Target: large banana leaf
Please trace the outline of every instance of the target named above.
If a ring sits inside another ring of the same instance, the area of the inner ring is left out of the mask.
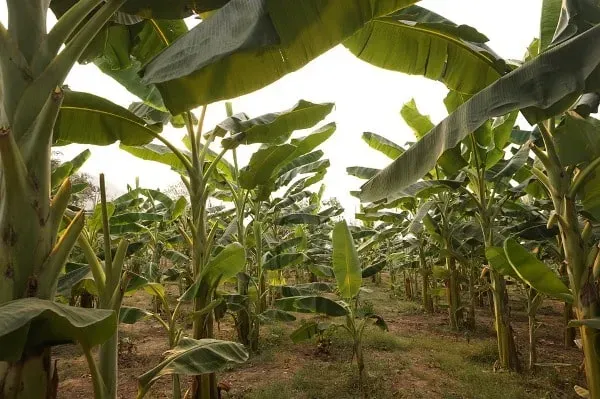
[[[515,280],[522,281],[518,274],[516,273],[514,268],[511,265],[502,247],[496,247],[492,246],[485,249],[485,254],[490,266],[498,273],[504,276],[509,276],[515,279]]]
[[[297,148],[287,157],[285,165],[287,165],[302,156],[309,153],[332,136],[332,135],[336,130],[336,126],[335,122],[331,122],[317,129],[309,135],[298,138],[294,138],[289,142]]]
[[[335,224],[332,235],[333,255],[332,253],[333,267],[340,295],[345,299],[351,299],[357,295],[362,284],[362,273],[357,251],[351,233],[344,219]]]
[[[361,270],[361,277],[363,278],[367,278],[372,276],[383,270],[387,263],[388,262],[384,259],[365,268]]]
[[[325,171],[330,166],[330,162],[328,159],[324,159],[304,165],[295,168],[278,177],[275,183],[275,188],[286,186],[291,183],[294,178],[299,175],[304,174],[313,173],[317,173]]]
[[[330,113],[333,108],[333,103],[316,104],[303,100],[301,100],[290,109],[282,112],[266,114],[256,118],[243,120],[242,118],[231,117],[219,124],[220,128],[232,133],[231,137],[224,138],[221,142],[224,148],[234,148],[241,144],[264,143],[282,143],[288,138],[293,131],[312,127]]]
[[[279,270],[285,267],[293,266],[301,263],[308,259],[305,254],[299,253],[283,253],[269,258],[263,265],[264,270]]]
[[[220,8],[230,0],[171,0],[167,1],[163,0],[128,0],[121,9],[120,12],[146,18],[175,19],[179,19],[191,16],[194,13],[201,13]],[[62,15],[75,4],[79,0],[50,0],[50,8],[58,18]]]
[[[234,276],[244,268],[246,255],[244,247],[240,244],[236,242],[228,245],[214,257],[209,260],[203,272],[208,282],[212,283],[219,279],[223,281],[228,279]]]
[[[51,301],[34,298],[26,298],[11,301],[0,305],[0,361],[17,361],[22,358],[24,352],[42,347],[76,342],[87,348],[103,343],[114,334],[116,327],[116,314],[111,310],[86,309],[68,306]]]
[[[175,348],[165,352],[166,358],[155,367],[138,377],[138,397],[142,397],[159,378],[163,376],[172,374],[186,376],[218,372],[227,366],[233,363],[244,363],[248,358],[248,353],[242,344],[226,341],[211,339],[205,339],[197,340],[189,338],[182,338]]]
[[[504,243],[504,252],[507,258],[517,275],[526,283],[538,291],[552,297],[560,299],[569,302],[573,301],[571,290],[562,282],[558,275],[521,245],[513,239],[507,239]]]
[[[465,93],[473,94],[492,83],[509,70],[506,64],[484,43],[489,40],[473,28],[465,25],[457,25],[437,14],[418,6],[411,6],[390,15],[376,18],[369,22],[365,27],[342,43],[358,58],[379,67],[409,74],[421,75],[431,79],[441,81],[450,89]]]
[[[151,126],[128,110],[102,98],[86,93],[65,90],[60,112],[54,128],[53,140],[55,145],[63,145],[73,143],[101,145],[107,145],[119,141],[127,145],[142,145],[151,142],[155,134],[161,132],[161,127]]]
[[[188,301],[193,299],[206,292],[206,288],[214,286],[217,282],[227,280],[233,277],[238,273],[243,270],[246,259],[245,249],[242,245],[236,242],[228,245],[215,256],[210,259],[204,268],[201,274],[197,279],[179,299],[183,301]]]
[[[205,104],[228,98],[234,98],[261,88],[302,67],[359,30],[371,19],[386,15],[412,4],[414,0],[319,0],[233,0],[224,7],[150,62],[144,70],[144,82],[157,83],[167,107],[174,114]]]
[[[446,150],[454,147],[470,133],[476,130],[492,117],[504,115],[514,110],[534,107],[549,108],[557,104],[567,108],[575,99],[581,93],[598,89],[600,85],[594,74],[600,63],[600,46],[596,46],[600,39],[600,25],[595,27],[554,47],[493,83],[472,97],[438,125],[391,164],[362,186],[360,197],[362,201],[374,201],[382,199],[418,180],[434,167],[438,159]],[[563,100],[576,96],[570,102]],[[555,109],[556,114],[565,109]]]
[[[557,28],[562,6],[563,0],[543,0],[542,5],[542,9],[540,21],[540,33],[539,48],[538,52],[541,52],[547,48],[551,43]]]
[[[321,150],[317,150],[293,159],[283,165],[276,176],[279,178],[287,172],[291,171],[292,169],[318,161],[325,153]]]
[[[575,112],[571,111],[565,114],[560,124],[556,129],[553,136],[560,161],[565,166],[574,166],[586,162],[590,162],[600,156],[600,121],[591,117],[586,118],[582,117]]]
[[[136,146],[120,145],[121,149],[141,159],[161,163],[169,166],[174,170],[180,172],[185,172],[185,167],[181,160],[166,146],[158,144],[151,143],[141,146]],[[181,152],[189,158],[192,155],[188,152],[181,150]]]
[[[376,175],[380,170],[378,169],[365,167],[355,166],[353,167],[347,167],[346,170],[347,174],[356,177],[360,179],[369,179]]]
[[[93,62],[102,72],[111,77],[132,93],[148,104],[156,108],[164,109],[164,102],[156,86],[143,83],[138,73],[142,65],[158,54],[179,37],[187,32],[188,28],[183,20],[173,19],[141,19],[137,24],[107,24],[96,36],[86,49],[80,60],[83,63]]]
[[[371,132],[363,132],[362,138],[370,147],[380,152],[390,158],[395,159],[404,153],[404,148],[397,144],[381,136]]]
[[[290,153],[297,147],[289,144],[283,144],[276,146],[272,146],[260,149],[252,155],[248,165],[240,170],[240,183],[243,188],[252,189],[259,185],[266,184],[288,157]]]
[[[417,107],[416,103],[413,98],[412,100],[405,104],[403,106],[400,113],[402,117],[407,124],[413,131],[417,139],[421,139],[426,134],[435,127],[428,116],[421,114]],[[467,166],[467,161],[462,157],[460,144],[446,151],[441,155],[437,162],[446,175],[450,176],[454,175],[465,166]]]
[[[344,316],[348,314],[347,308],[335,301],[326,297],[318,296],[297,296],[295,297],[288,297],[276,300],[275,305],[278,308],[282,310],[304,313],[319,313],[334,317]]]
[[[152,315],[152,313],[143,309],[135,307],[130,307],[122,306],[119,312],[119,322],[125,324],[134,324],[141,320],[148,318]]]

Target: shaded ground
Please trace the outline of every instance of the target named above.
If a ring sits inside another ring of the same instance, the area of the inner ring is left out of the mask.
[[[362,294],[364,303],[386,319],[390,332],[384,332],[372,327],[365,335],[366,366],[369,376],[364,396],[370,398],[574,398],[573,384],[585,385],[579,367],[583,356],[576,349],[564,349],[562,319],[559,303],[545,302],[539,316],[540,321],[538,354],[539,362],[550,365],[540,367],[533,373],[516,374],[493,370],[496,353],[493,320],[487,309],[477,309],[477,330],[467,333],[453,333],[448,328],[448,317],[444,311],[429,316],[422,313],[419,304],[403,300],[391,294],[387,286],[369,286],[374,292]],[[267,398],[272,399],[305,398],[361,398],[355,365],[351,363],[350,339],[339,332],[330,336],[331,344],[325,349],[318,349],[315,342],[293,345],[288,335],[299,322],[264,326],[261,331],[263,340],[261,353],[254,356],[245,364],[220,373],[220,380],[230,385],[232,389],[222,398]],[[157,364],[167,347],[166,336],[156,321],[149,319],[132,326],[121,326],[121,336],[127,338],[119,361],[120,372],[119,398],[136,398],[136,377]],[[63,346],[55,351],[59,360],[60,386],[59,399],[92,398],[91,382],[85,361],[77,347]],[[527,353],[527,318],[517,302],[512,306],[517,342],[525,366]],[[170,378],[162,378],[146,398],[171,398]],[[235,339],[231,324],[227,321],[218,327],[217,338]],[[149,300],[142,295],[129,300],[139,306],[149,306]]]

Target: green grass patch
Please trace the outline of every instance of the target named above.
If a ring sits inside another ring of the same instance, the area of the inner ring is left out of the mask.
[[[380,329],[376,327],[367,327],[367,329],[364,333],[363,340],[363,345],[365,349],[368,349],[388,352],[401,351],[408,349],[410,344],[407,340],[401,338],[389,332]]]

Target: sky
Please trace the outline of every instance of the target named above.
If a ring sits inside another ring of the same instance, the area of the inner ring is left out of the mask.
[[[360,139],[364,131],[374,132],[400,144],[414,140],[412,132],[400,117],[399,112],[403,104],[414,98],[421,112],[430,115],[435,124],[447,116],[442,101],[447,92],[443,85],[423,78],[380,69],[357,59],[342,47],[338,46],[297,71],[260,90],[232,100],[234,112],[243,112],[253,117],[290,108],[300,99],[316,102],[335,102],[334,111],[318,126],[333,121],[337,122],[337,131],[322,147],[331,165],[324,181],[326,188],[324,198],[337,197],[346,209],[346,217],[352,219],[359,206],[358,200],[349,195],[349,191],[359,189],[361,180],[347,175],[345,169],[350,166],[385,167],[390,160],[371,149]],[[505,59],[521,59],[531,41],[537,36],[542,0],[505,0],[501,2],[488,0],[423,0],[419,4],[459,24],[471,25],[491,39],[487,44]],[[72,145],[58,148],[66,161],[88,147],[93,154],[81,170],[96,177],[100,172],[105,174],[110,195],[116,195],[122,192],[139,177],[140,185],[147,188],[164,188],[179,182],[178,175],[166,166],[140,160],[118,149],[117,145],[103,147]],[[99,95],[125,107],[137,99],[110,78],[102,74],[94,65],[75,65],[65,83],[72,89]],[[226,117],[224,102],[208,105],[204,131],[210,130]],[[183,130],[167,126],[163,133],[176,141],[184,134]],[[252,147],[240,152],[240,165],[245,164],[256,147]],[[6,3],[0,0],[0,21],[7,26]],[[50,14],[48,23],[53,26],[55,19]]]

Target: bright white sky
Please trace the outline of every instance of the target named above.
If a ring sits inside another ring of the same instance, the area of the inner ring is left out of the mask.
[[[332,163],[324,182],[328,185],[324,198],[337,197],[346,209],[346,216],[352,220],[359,201],[349,195],[348,191],[358,189],[362,181],[346,174],[345,169],[349,166],[365,166],[381,168],[388,164],[389,160],[368,147],[360,138],[363,131],[372,131],[400,144],[413,139],[412,133],[402,120],[398,112],[404,103],[414,97],[421,111],[430,115],[436,123],[446,115],[442,101],[447,92],[442,84],[417,77],[379,69],[357,59],[343,48],[338,46],[300,70],[258,91],[233,100],[234,112],[245,112],[251,117],[288,109],[300,99],[316,102],[335,102],[335,111],[324,122],[337,121],[338,130],[322,148]],[[436,12],[457,23],[474,26],[491,40],[488,45],[504,58],[521,59],[532,39],[538,35],[541,0],[505,0],[501,2],[486,0],[423,0],[418,4]],[[156,163],[141,161],[113,146],[92,148],[92,156],[81,170],[95,176],[104,171],[110,189],[115,193],[126,191],[126,184],[134,184],[135,176],[139,176],[141,186],[151,188],[164,188],[179,181],[178,176],[167,167]],[[74,90],[89,92],[101,96],[126,107],[136,98],[92,65],[77,65],[65,82]],[[205,130],[209,130],[226,117],[223,103],[216,103],[208,107]],[[86,147],[73,145],[59,149],[68,160]],[[167,127],[164,133],[175,139],[183,135],[183,131]],[[5,2],[0,2],[0,20],[6,27],[7,15]],[[252,151],[241,155],[241,164],[245,164]]]

